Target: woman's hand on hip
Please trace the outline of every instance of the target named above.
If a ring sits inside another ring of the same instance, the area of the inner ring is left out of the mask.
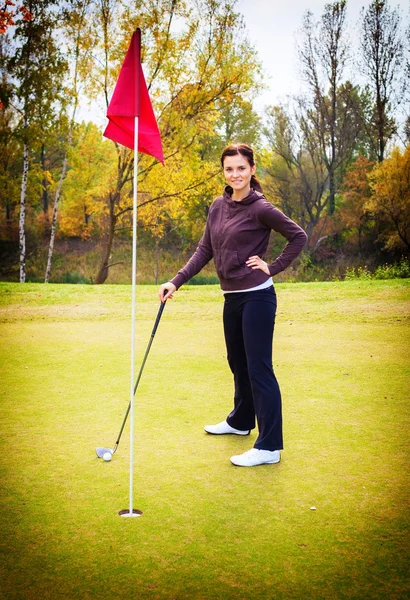
[[[173,294],[176,290],[176,286],[172,283],[171,282],[167,282],[167,283],[162,284],[159,289],[158,296],[161,302],[165,302],[167,299],[171,299],[173,298]]]
[[[251,256],[246,262],[247,266],[252,268],[253,269],[257,269],[261,270],[268,275],[270,275],[268,264],[259,257],[257,256]]]

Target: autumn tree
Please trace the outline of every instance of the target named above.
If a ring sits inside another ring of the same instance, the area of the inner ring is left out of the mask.
[[[155,282],[160,275],[160,249],[171,239],[180,239],[180,246],[187,246],[191,240],[197,241],[202,233],[209,206],[223,187],[223,179],[220,175],[220,162],[221,149],[228,143],[244,140],[254,145],[258,142],[260,130],[260,118],[253,110],[251,102],[238,95],[233,94],[229,102],[224,98],[214,106],[216,118],[212,126],[198,130],[197,139],[187,153],[180,153],[172,158],[172,169],[161,170],[164,177],[163,186],[159,188],[159,172],[155,174],[155,181],[148,177],[142,188],[147,193],[140,200],[139,222],[154,242],[155,262]],[[156,188],[157,193],[154,197],[148,191]]]
[[[222,139],[224,145],[245,140],[250,145],[254,147],[258,146],[260,138],[261,124],[261,119],[254,109],[251,102],[239,96],[233,96],[231,102],[227,99],[222,104],[219,110],[219,116],[216,127],[220,137],[219,142]]]
[[[72,141],[79,99],[79,87],[81,66],[85,56],[89,49],[89,41],[86,35],[86,23],[91,0],[68,0],[65,4],[62,14],[62,25],[67,45],[67,52],[70,69],[65,89],[67,94],[66,109],[71,113],[67,120],[67,125],[64,137],[63,148],[62,166],[58,184],[55,191],[47,262],[45,274],[45,283],[49,283],[51,271],[51,265],[57,228],[58,209],[64,181],[66,177],[68,166],[68,155]]]
[[[365,206],[382,225],[380,236],[386,249],[392,251],[405,251],[410,254],[410,145],[402,152],[396,147],[392,152],[391,156],[375,167],[370,176],[372,194]]]
[[[340,207],[340,215],[343,224],[352,235],[357,235],[358,253],[360,258],[363,251],[363,238],[369,227],[371,216],[367,205],[371,196],[371,190],[369,180],[369,174],[372,170],[373,164],[370,160],[361,155],[350,166],[345,176],[342,188],[342,203]]]
[[[112,185],[116,175],[115,149],[109,141],[102,138],[99,128],[93,123],[82,123],[77,125],[73,133],[73,140],[69,152],[68,159],[70,166],[63,188],[59,223],[59,231],[63,236],[80,238],[84,240],[102,233],[107,213],[107,204],[106,199],[107,191]]]
[[[88,91],[94,97],[103,97],[108,102],[132,33],[137,25],[142,29],[142,61],[150,94],[160,127],[165,153],[166,168],[159,166],[155,159],[141,154],[139,165],[139,219],[145,223],[152,222],[150,212],[156,212],[156,203],[173,199],[174,211],[177,204],[181,207],[183,201],[190,202],[201,185],[205,191],[209,183],[220,171],[220,165],[215,162],[215,146],[210,153],[206,143],[214,133],[218,137],[217,125],[221,123],[221,111],[239,98],[250,99],[257,89],[258,66],[253,49],[246,40],[242,18],[235,10],[235,1],[200,0],[189,6],[181,0],[159,0],[155,3],[143,1],[135,8],[114,0],[103,0],[95,9],[92,26],[95,39],[93,58],[89,66]],[[97,284],[104,282],[108,275],[109,259],[117,227],[122,229],[131,209],[131,183],[133,164],[133,153],[117,145],[117,181],[108,194],[108,223],[104,238],[101,263],[96,279]],[[219,150],[223,143],[221,134]],[[203,220],[207,214],[204,206]]]
[[[5,235],[7,229],[6,237],[10,238],[13,222],[14,213],[16,208],[21,169],[19,161],[20,157],[19,146],[14,134],[16,123],[15,115],[10,103],[10,98],[12,94],[11,85],[7,70],[8,55],[7,57],[7,37],[1,34],[0,39],[0,197],[1,215],[0,222],[3,226],[2,231]]]
[[[361,68],[367,79],[372,98],[372,112],[369,119],[366,123],[366,128],[378,160],[380,163],[385,158],[386,146],[388,142],[397,131],[397,125],[394,115],[394,109],[400,101],[403,91],[403,78],[404,44],[400,30],[401,22],[399,13],[397,9],[390,9],[387,0],[372,0],[367,9],[362,9],[361,24],[361,49],[362,53]]]
[[[23,169],[20,196],[19,242],[20,246],[20,282],[24,282],[26,275],[26,247],[25,224],[27,186],[30,154],[36,145],[41,145],[55,121],[62,99],[61,79],[65,68],[65,62],[59,49],[53,34],[56,26],[56,15],[53,11],[55,2],[51,0],[28,0],[26,6],[30,14],[30,20],[20,20],[16,27],[14,42],[10,47],[8,67],[13,85],[13,105],[19,117],[19,125],[15,132],[22,144],[23,156]]]
[[[7,33],[8,28],[14,26],[19,16],[27,21],[31,20],[32,16],[27,7],[23,4],[16,5],[18,4],[10,0],[4,0],[0,2],[0,35]]]

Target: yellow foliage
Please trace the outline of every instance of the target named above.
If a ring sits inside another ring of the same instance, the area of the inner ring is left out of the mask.
[[[93,5],[95,27],[89,30],[93,51],[89,55],[89,71],[93,76],[87,78],[87,93],[96,98],[110,98],[133,31],[138,25],[142,32],[142,65],[161,134],[165,158],[165,168],[149,156],[139,155],[138,200],[138,223],[149,231],[157,244],[173,230],[185,241],[200,237],[205,223],[207,210],[215,196],[221,193],[223,182],[220,177],[219,154],[226,141],[223,118],[224,111],[239,102],[241,109],[228,114],[232,136],[241,128],[242,115],[252,112],[250,102],[260,88],[260,67],[255,51],[245,38],[241,17],[235,10],[236,0],[200,0],[193,2],[161,0],[151,2],[145,1],[136,3],[107,3],[104,11],[99,3]],[[101,182],[86,179],[86,174],[77,166],[70,179],[76,181],[71,190],[67,181],[61,229],[83,235],[91,229],[83,223],[83,214],[93,208],[92,223],[99,216],[99,231],[106,232],[107,247],[103,249],[103,259],[106,263],[114,233],[130,231],[132,203],[132,180],[133,152],[111,143],[114,154],[112,164],[101,170]],[[108,271],[103,263],[96,280],[102,282]],[[247,129],[256,128],[256,120],[248,119]],[[92,157],[88,147],[82,150],[88,158]],[[76,151],[79,157],[82,151],[79,146]],[[89,175],[93,172],[88,164]]]
[[[377,218],[383,221],[387,227],[382,230],[386,249],[410,248],[410,145],[402,153],[397,147],[393,151],[391,156],[375,167],[370,175],[370,182],[372,190],[372,194],[366,205],[367,209]]]
[[[356,228],[360,229],[363,225],[367,210],[367,205],[371,192],[368,176],[371,170],[373,163],[365,157],[360,155],[347,171],[344,182],[342,191],[343,197],[343,202],[340,208],[341,217],[344,224],[351,228]]]
[[[103,140],[100,130],[93,124],[81,125],[77,142],[70,151],[69,161],[70,167],[63,189],[63,195],[60,207],[59,225],[60,235],[86,237],[101,230],[103,219],[108,213],[108,209],[106,199],[115,179],[115,150],[112,144],[108,141]]]
[[[139,222],[145,229],[149,229],[154,239],[160,239],[172,229],[187,233],[189,237],[199,238],[204,227],[208,207],[216,196],[221,193],[222,181],[218,176],[221,170],[213,161],[202,161],[194,149],[182,155],[177,154],[168,161],[164,167],[151,172],[140,185],[139,210]]]

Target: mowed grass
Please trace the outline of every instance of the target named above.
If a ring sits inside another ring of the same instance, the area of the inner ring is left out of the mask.
[[[226,363],[221,319],[223,299],[217,286],[186,286],[165,308],[136,397],[134,507],[144,511],[140,519],[119,518],[118,511],[129,507],[129,428],[110,464],[95,457],[95,446],[113,446],[129,400],[130,324],[130,286],[0,285],[1,444],[1,547],[0,597],[9,600],[124,600],[158,600],[405,599],[410,595],[409,579],[409,281],[277,284],[278,310],[274,346],[274,364],[283,394],[285,447],[280,464],[249,469],[233,467],[228,458],[253,446],[256,432],[245,438],[207,436],[203,424],[221,421],[232,408],[232,378]],[[155,286],[140,286],[137,293],[137,372],[158,310]]]

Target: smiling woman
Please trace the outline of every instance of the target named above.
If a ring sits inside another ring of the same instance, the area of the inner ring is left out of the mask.
[[[231,456],[231,462],[238,466],[253,466],[280,462],[280,451],[283,447],[281,394],[272,366],[272,343],[276,310],[276,296],[271,277],[284,270],[301,252],[306,241],[306,234],[300,227],[266,200],[255,174],[256,167],[252,148],[245,144],[237,144],[226,147],[222,154],[221,162],[227,185],[223,194],[215,200],[210,209],[204,234],[194,255],[173,279],[160,287],[159,296],[162,302],[172,297],[174,292],[196,274],[213,258],[225,299],[223,319],[228,362],[234,378],[234,408],[225,420],[215,425],[208,425],[204,428],[207,433],[219,435],[227,434],[248,435],[255,426],[255,416],[258,423],[259,435],[253,448],[243,454]],[[272,229],[287,238],[288,243],[278,258],[270,266],[264,259]]]
[[[256,169],[255,165],[251,166],[246,158],[240,154],[232,156],[227,155],[223,160],[223,171],[226,182],[230,185],[233,190],[232,196],[232,200],[236,201],[240,201],[248,195],[250,191],[251,180],[254,175]]]

